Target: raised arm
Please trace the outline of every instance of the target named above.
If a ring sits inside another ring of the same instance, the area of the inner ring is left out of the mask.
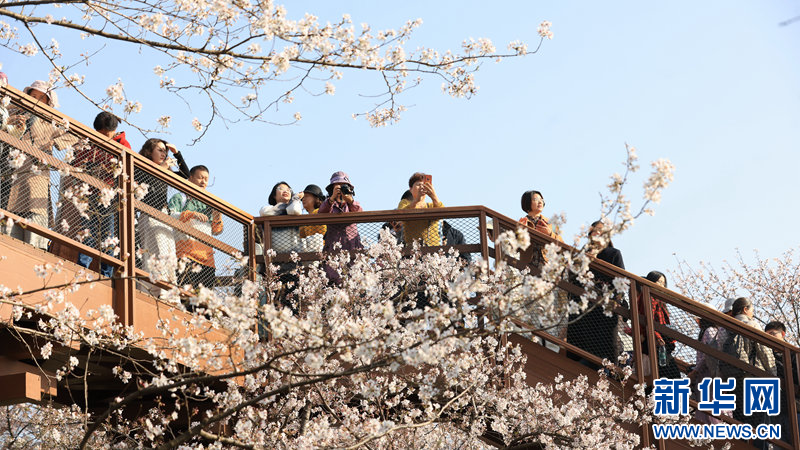
[[[174,172],[183,178],[188,179],[190,170],[185,161],[182,155],[179,151],[175,151],[174,156],[178,164],[179,169],[178,172]]]
[[[359,212],[363,211],[363,210],[361,206],[357,201],[353,201],[352,203],[348,204],[349,208],[349,212]]]
[[[321,205],[318,210],[318,213],[323,214],[332,212],[331,211],[332,205],[330,201],[330,199],[326,199]]]
[[[275,205],[266,205],[261,208],[259,214],[261,216],[274,216],[281,215],[285,214],[285,212],[287,205],[283,203],[280,203]]]
[[[292,198],[290,202],[286,207],[286,214],[291,215],[301,215],[303,210],[302,202],[301,197],[296,193]]]

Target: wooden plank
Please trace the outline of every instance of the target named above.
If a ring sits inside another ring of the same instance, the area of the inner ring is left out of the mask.
[[[114,187],[100,180],[57,158],[35,147],[29,142],[23,141],[3,131],[0,131],[0,140],[16,148],[34,158],[47,164],[57,171],[68,171],[70,176],[83,182],[99,190]],[[42,172],[48,172],[53,169],[43,169]]]
[[[97,249],[85,245],[81,243],[66,237],[56,232],[29,221],[25,221],[24,227],[33,231],[37,234],[75,249],[82,253],[95,257],[99,257],[101,261],[116,267],[121,267],[124,263],[119,259],[101,252]],[[22,217],[8,211],[0,209],[0,213],[6,217],[10,217],[16,223],[23,221]]]
[[[134,205],[137,209],[154,218],[208,245],[231,255],[243,252],[229,245],[195,229],[189,225],[162,212],[138,200],[134,200]]]
[[[62,261],[63,267],[60,273],[52,275],[47,281],[48,286],[67,284],[73,281],[77,273],[86,270],[75,263],[63,260],[57,256],[31,246],[6,235],[0,234],[0,253],[7,258],[0,263],[0,283],[15,289],[19,287],[24,292],[45,288],[45,280],[37,276],[33,269],[34,265],[48,263],[55,265]],[[75,305],[79,310],[96,309],[103,305],[112,305],[113,293],[112,282],[107,279],[93,283],[91,289],[87,286],[73,292],[65,291],[65,300]],[[23,302],[30,305],[36,305],[44,302],[45,289],[19,298]],[[0,318],[7,320],[11,314],[11,306],[6,304],[0,304]],[[56,304],[56,311],[64,307]]]

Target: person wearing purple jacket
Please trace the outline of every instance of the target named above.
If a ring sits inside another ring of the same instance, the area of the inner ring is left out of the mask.
[[[319,208],[318,214],[337,214],[362,211],[360,204],[354,200],[354,188],[345,172],[337,171],[331,177],[330,182],[326,189],[329,195]],[[323,252],[333,251],[338,242],[343,250],[358,250],[363,248],[356,223],[349,224],[338,224],[328,225],[324,240]]]

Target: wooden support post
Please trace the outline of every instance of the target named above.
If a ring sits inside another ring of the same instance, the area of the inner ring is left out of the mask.
[[[484,260],[488,263],[489,259],[488,245],[487,226],[486,222],[487,218],[485,211],[480,211],[479,216],[479,228],[481,247],[481,254]]]
[[[252,221],[251,221],[245,225],[247,228],[247,237],[248,235],[247,244],[248,245],[247,249],[249,257],[248,266],[248,279],[251,281],[256,281],[257,274],[256,271],[257,264],[256,261],[255,249],[256,241],[255,230],[256,224]]]
[[[127,152],[122,154],[123,173],[120,177],[119,184],[122,192],[120,196],[119,221],[120,255],[124,263],[120,273],[121,279],[114,280],[114,310],[120,322],[125,325],[133,325],[133,306],[135,294],[135,281],[133,277],[136,273],[135,235],[134,224],[135,218],[133,188],[133,179],[134,173],[133,160]]]
[[[41,376],[31,372],[19,372],[14,374],[0,375],[0,406],[4,406],[29,402],[40,402],[42,398],[41,380]]]
[[[631,315],[634,357],[634,361],[638,384],[643,384],[647,381],[644,375],[644,367],[642,349],[642,341],[637,298],[638,294],[637,283],[631,279],[630,288],[630,297]],[[645,449],[650,447],[650,429],[649,425],[642,425],[642,445]]]
[[[645,285],[642,288],[641,297],[645,315],[646,322],[646,331],[649,361],[651,369],[650,385],[654,387],[653,380],[658,379],[660,375],[659,374],[658,358],[657,354],[655,338],[653,315],[650,291],[649,287]],[[656,444],[659,450],[666,449],[664,439],[659,439]],[[637,300],[632,298],[632,302]]]
[[[788,411],[784,412],[788,420],[789,430],[781,430],[784,437],[787,432],[791,434],[793,448],[800,449],[800,434],[798,429],[797,410],[795,400],[795,383],[799,380],[794,380],[793,367],[790,349],[786,346],[782,349],[784,361],[784,380],[781,381],[784,383],[784,396],[786,394]]]

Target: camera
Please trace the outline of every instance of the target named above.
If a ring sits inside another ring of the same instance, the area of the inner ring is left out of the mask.
[[[343,184],[340,186],[340,190],[343,195],[354,195],[354,188],[351,186],[347,184]]]

